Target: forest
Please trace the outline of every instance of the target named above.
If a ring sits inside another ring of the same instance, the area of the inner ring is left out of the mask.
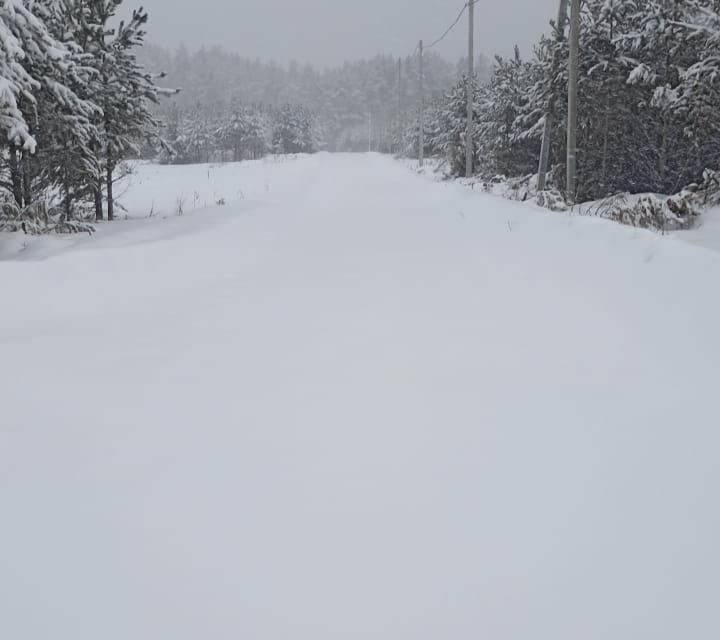
[[[222,133],[216,145],[211,139],[216,131],[226,131],[231,121],[248,120],[250,147],[256,148],[258,121],[265,125],[265,146],[268,152],[279,147],[272,137],[273,113],[280,109],[306,111],[298,117],[309,117],[313,120],[314,143],[301,147],[315,146],[331,151],[377,151],[398,154],[412,147],[409,137],[413,126],[418,127],[417,113],[420,91],[417,56],[396,57],[381,54],[371,59],[345,63],[341,66],[320,71],[308,64],[292,63],[286,67],[245,58],[217,47],[190,52],[183,46],[173,54],[154,46],[145,46],[138,57],[148,69],[163,69],[171,85],[184,88],[173,100],[159,105],[157,115],[167,125],[169,139],[184,144],[187,139],[205,140],[204,147],[214,147],[218,153],[225,144]],[[459,78],[466,61],[449,62],[436,53],[429,53],[424,60],[424,93],[428,100],[445,95]],[[483,55],[477,61],[481,81],[489,80],[491,64]]]
[[[624,191],[672,194],[702,178],[705,169],[717,169],[720,157],[720,3],[716,0],[585,0],[581,15],[578,144],[578,193],[572,195],[582,201]],[[541,140],[550,103],[555,107],[550,164],[556,176],[564,173],[565,131],[567,116],[567,34],[557,32],[542,38],[531,57],[524,59],[518,51],[513,59],[497,58],[489,83],[474,79],[475,167],[482,174],[525,175],[537,171]],[[431,151],[445,153],[456,176],[464,171],[465,141],[464,87],[468,79],[464,78],[436,104],[428,123]]]
[[[579,203],[624,193],[675,193],[692,184],[712,182],[717,187],[716,171],[720,157],[720,4],[715,0],[655,0],[639,3],[632,0],[588,0],[582,4],[581,19],[577,193],[561,195]],[[149,67],[168,69],[174,83],[190,89],[159,109],[159,117],[168,124],[169,137],[183,144],[202,137],[204,146],[222,150],[235,144],[226,142],[228,130],[239,130],[232,122],[244,121],[251,156],[257,147],[257,132],[268,105],[301,104],[314,116],[313,142],[301,148],[322,148],[335,151],[377,151],[417,158],[420,143],[418,55],[402,57],[381,56],[320,72],[308,65],[293,64],[287,69],[246,59],[217,48],[190,53],[182,47],[175,55],[147,46],[142,52]],[[550,139],[548,188],[561,191],[565,166],[565,131],[567,119],[567,30],[552,22],[548,34],[542,37],[531,52],[516,51],[510,58],[478,56],[473,79],[474,107],[474,174],[485,179],[535,179],[544,130]],[[465,176],[465,134],[467,123],[465,59],[450,63],[433,53],[425,57],[425,157],[444,157],[449,175]],[[268,132],[262,145],[268,153],[281,148]]]
[[[122,0],[14,0],[0,5],[3,141],[0,182],[4,195],[1,227],[28,229],[39,215],[56,217],[59,229],[75,230],[78,220],[113,218],[117,207],[113,187],[129,157],[179,164],[255,159],[270,154],[369,150],[415,158],[419,155],[420,129],[424,128],[424,156],[442,158],[448,176],[465,177],[466,91],[470,81],[474,97],[473,176],[487,181],[518,180],[534,185],[543,134],[549,139],[549,173],[546,188],[556,191],[558,198],[579,203],[629,192],[674,194],[691,185],[713,181],[720,157],[720,3],[716,0],[586,0],[581,15],[577,193],[562,193],[565,146],[568,40],[566,30],[554,22],[530,53],[516,49],[511,58],[478,56],[472,79],[464,73],[466,60],[449,62],[431,50],[424,58],[424,78],[420,78],[417,52],[401,57],[382,55],[322,70],[294,62],[287,67],[242,57],[217,47],[190,52],[185,46],[172,53],[144,42],[147,13],[137,8],[130,20],[118,22],[116,15]],[[426,104],[421,123],[420,102]]]

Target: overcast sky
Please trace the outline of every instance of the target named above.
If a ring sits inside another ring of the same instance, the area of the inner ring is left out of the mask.
[[[308,61],[320,66],[331,66],[345,61],[382,53],[397,55],[411,53],[420,37],[429,42],[440,36],[457,15],[463,4],[463,0],[200,0],[137,0],[149,11],[148,42],[175,49],[181,42],[193,49],[203,46],[219,45],[245,56],[286,63],[294,59],[300,62]],[[477,48],[479,52],[509,54],[517,41],[526,56],[539,34],[547,30],[549,21],[557,12],[558,0],[478,0],[476,27]],[[438,48],[439,52],[452,59],[463,55],[467,37],[467,24],[464,20]]]

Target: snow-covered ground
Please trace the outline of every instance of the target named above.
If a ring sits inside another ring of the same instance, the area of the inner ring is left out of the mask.
[[[714,208],[705,212],[701,217],[697,227],[685,233],[677,234],[678,237],[697,245],[715,251],[720,252],[720,208]]]
[[[131,219],[103,225],[94,238],[0,239],[0,515],[0,638],[14,640],[458,639],[519,640],[716,640],[720,635],[720,394],[720,254],[684,241],[592,219],[544,211],[417,175],[387,157],[320,155],[219,167],[140,167],[124,199]]]

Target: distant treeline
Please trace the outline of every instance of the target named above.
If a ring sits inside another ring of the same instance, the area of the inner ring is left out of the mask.
[[[160,104],[158,115],[169,121],[175,108],[186,115],[197,109],[213,112],[227,112],[240,103],[247,105],[265,105],[264,109],[277,109],[289,104],[313,114],[319,127],[318,136],[326,149],[344,151],[368,150],[369,142],[376,151],[398,150],[397,130],[400,124],[415,121],[419,102],[418,56],[399,58],[387,55],[345,64],[336,68],[320,71],[311,66],[292,63],[286,67],[241,57],[217,47],[190,52],[183,46],[173,53],[147,44],[141,52],[142,61],[148,69],[167,73],[165,81],[169,86],[182,87],[182,92],[171,101]],[[452,63],[429,51],[424,59],[426,99],[442,95],[458,80],[465,62]],[[478,63],[480,77],[489,77],[490,65],[487,59],[480,57]]]
[[[322,147],[320,133],[314,115],[303,107],[288,104],[278,108],[260,104],[249,105],[234,99],[229,105],[207,107],[197,103],[194,107],[183,108],[175,104],[170,106],[164,120],[164,136],[168,146],[160,155],[160,162],[178,164],[189,164],[257,159],[269,154],[314,153]],[[154,155],[152,147],[149,152]]]

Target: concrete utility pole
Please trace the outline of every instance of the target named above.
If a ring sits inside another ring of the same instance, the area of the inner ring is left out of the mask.
[[[420,101],[419,134],[419,166],[423,168],[424,162],[424,114],[425,108],[424,85],[423,46],[423,41],[420,39],[419,46],[419,81]]]
[[[467,111],[466,144],[466,177],[471,178],[473,174],[474,120],[473,115],[474,105],[474,7],[476,0],[469,0],[468,5],[469,23],[468,48]]]
[[[568,103],[567,150],[567,196],[571,201],[575,200],[577,188],[577,108],[578,86],[579,48],[580,20],[580,10],[581,0],[571,0],[570,40],[569,45],[569,70]]]
[[[541,191],[545,189],[546,185],[546,178],[548,169],[552,132],[554,126],[555,112],[555,94],[551,93],[546,110],[538,173],[538,190]],[[560,0],[556,28],[556,41],[559,43],[564,37],[567,18],[567,12],[568,0]],[[551,69],[551,82],[558,70],[560,62],[560,57],[556,48],[553,59]]]

